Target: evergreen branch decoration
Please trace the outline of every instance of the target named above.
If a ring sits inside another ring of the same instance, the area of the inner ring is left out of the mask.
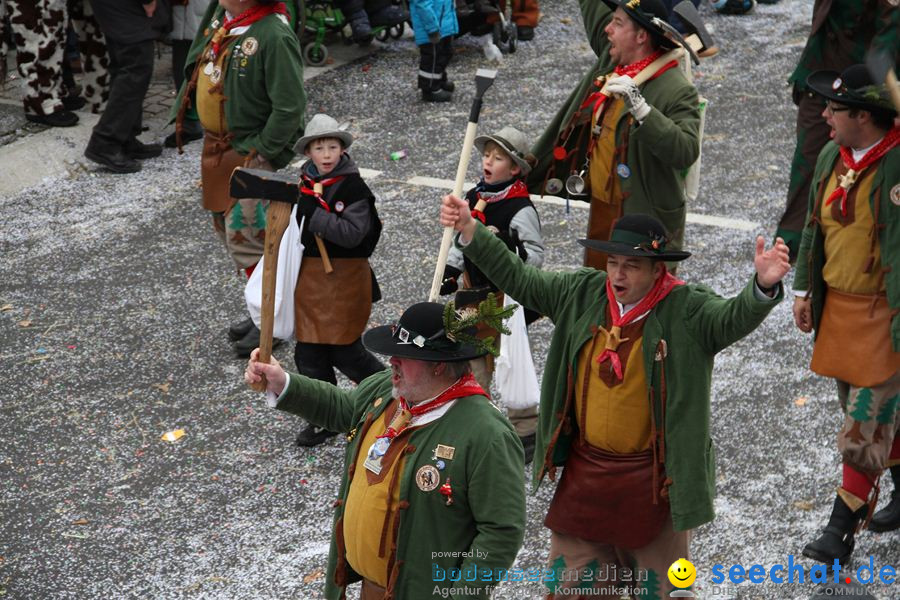
[[[499,356],[499,350],[492,335],[481,339],[466,332],[482,323],[502,334],[510,335],[510,331],[505,324],[505,320],[511,317],[518,308],[515,303],[505,307],[498,305],[495,295],[491,292],[484,301],[480,302],[476,308],[468,307],[457,311],[454,300],[445,305],[443,317],[444,327],[447,338],[453,341],[474,346],[481,351],[489,352],[494,356]]]

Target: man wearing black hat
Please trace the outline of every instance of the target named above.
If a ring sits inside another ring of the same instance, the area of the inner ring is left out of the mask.
[[[735,298],[724,299],[702,286],[687,285],[667,272],[666,261],[683,261],[690,253],[671,249],[669,236],[659,221],[647,215],[626,215],[616,222],[609,240],[578,240],[584,247],[608,253],[607,272],[587,268],[568,273],[539,271],[522,263],[469,214],[465,201],[446,195],[441,209],[441,223],[459,230],[458,244],[466,255],[490,280],[525,306],[547,316],[556,324],[543,375],[540,414],[533,471],[534,485],[566,466],[544,524],[551,529],[550,566],[558,575],[548,586],[552,597],[568,597],[564,589],[578,587],[577,574],[597,568],[615,578],[594,585],[644,586],[630,593],[639,598],[670,588],[665,572],[676,559],[689,556],[689,530],[712,520],[715,482],[714,454],[710,434],[710,382],[715,354],[754,330],[783,296],[780,281],[789,269],[787,246],[780,240],[766,252],[762,237],[756,238],[755,276]],[[646,580],[639,584],[625,578],[620,569],[647,570]]]
[[[889,467],[895,483],[891,504],[874,516],[868,527],[878,532],[900,528],[900,395],[900,163],[900,127],[893,126],[896,113],[882,85],[875,84],[864,64],[849,66],[844,72],[816,71],[807,78],[808,86],[826,101],[822,115],[831,129],[831,139],[820,153],[813,176],[807,220],[801,241],[795,281],[794,319],[800,331],[816,333],[811,368],[816,374],[836,378],[844,419],[837,441],[843,464],[842,479],[828,524],[822,535],[803,549],[803,555],[828,563],[848,561],[853,550],[855,531],[875,507],[878,478]]]
[[[601,2],[581,2],[586,32],[598,59],[597,64],[572,94],[533,149],[539,162],[528,179],[532,191],[558,193],[563,180],[570,195],[580,192],[592,204],[587,237],[599,240],[609,239],[613,222],[623,214],[641,213],[655,216],[673,234],[672,247],[681,248],[686,214],[683,173],[697,160],[700,150],[699,134],[700,115],[697,91],[680,70],[676,60],[665,59],[665,54],[678,46],[664,32],[658,22],[667,21],[668,11],[661,0],[605,0]],[[585,265],[603,269],[605,255],[588,248],[585,253]],[[633,80],[640,75],[649,79],[639,86]],[[611,98],[601,92],[604,85]]]
[[[501,330],[505,311],[489,301],[478,314],[458,312],[436,303],[417,303],[405,311],[398,323],[374,328],[363,334],[363,344],[371,351],[391,356],[389,369],[366,378],[353,392],[296,374],[287,375],[274,360],[268,365],[257,362],[258,350],[253,352],[244,377],[251,384],[266,376],[270,406],[296,414],[328,430],[349,432],[345,466],[336,506],[325,593],[328,599],[344,598],[346,585],[362,581],[361,600],[414,599],[437,597],[488,597],[513,562],[523,539],[525,518],[523,449],[518,437],[504,415],[493,406],[472,375],[468,361],[488,352],[487,343],[476,338],[474,326],[487,315],[487,324]]]

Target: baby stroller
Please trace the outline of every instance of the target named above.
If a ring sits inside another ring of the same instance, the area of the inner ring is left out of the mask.
[[[321,66],[327,61],[328,53],[325,38],[330,33],[337,34],[345,44],[358,43],[362,45],[370,43],[373,38],[383,42],[391,38],[398,39],[403,35],[408,14],[407,0],[368,0],[364,10],[362,1],[346,0],[300,0],[304,24],[300,31],[300,38],[304,61],[311,66]],[[359,21],[354,21],[354,17],[365,21],[366,33],[362,35],[357,34],[360,28]],[[347,6],[354,6],[356,11],[347,16]],[[365,14],[373,4],[377,7],[370,15]],[[386,15],[381,20],[377,20],[380,15]]]
[[[494,45],[505,53],[516,53],[518,37],[517,25],[506,15],[506,11],[500,9],[499,0],[456,0],[457,14],[460,25],[460,34],[469,33],[474,37],[480,37],[490,33]],[[487,20],[492,15],[496,15],[496,20]]]

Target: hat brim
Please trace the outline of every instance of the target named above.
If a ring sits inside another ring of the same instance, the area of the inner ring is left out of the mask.
[[[371,328],[362,335],[362,342],[365,348],[372,352],[387,356],[405,358],[430,362],[459,362],[469,360],[483,356],[486,352],[466,344],[459,344],[456,349],[448,351],[439,351],[417,346],[410,342],[404,343],[394,336],[393,326],[388,325]]]
[[[592,250],[599,251],[609,254],[635,257],[646,258],[653,260],[658,260],[678,262],[686,259],[691,256],[690,252],[674,250],[668,250],[660,252],[655,252],[619,242],[605,241],[586,239],[577,239],[578,243],[584,247]]]
[[[314,140],[324,138],[334,138],[338,139],[342,142],[344,149],[349,148],[353,141],[353,137],[351,133],[343,130],[333,130],[320,133],[314,135],[304,136],[297,140],[293,147],[293,151],[297,154],[305,154],[307,146]]]
[[[474,145],[479,152],[483,154],[485,145],[489,141],[493,142],[503,149],[510,157],[515,164],[520,167],[522,176],[529,174],[531,170],[531,166],[524,158],[519,156],[515,150],[509,147],[507,143],[503,140],[490,135],[482,135],[476,137],[474,141]]]
[[[821,70],[812,73],[808,76],[806,82],[808,87],[820,96],[828,100],[847,106],[875,112],[897,112],[890,107],[859,99],[841,93],[833,88],[834,82],[842,75],[835,71],[825,70]]]
[[[602,0],[610,9],[622,8],[627,14],[656,39],[660,47],[667,50],[671,50],[679,47],[679,44],[666,36],[664,32],[655,26],[650,20],[645,17],[643,13],[639,13],[628,7],[627,3],[631,0]]]

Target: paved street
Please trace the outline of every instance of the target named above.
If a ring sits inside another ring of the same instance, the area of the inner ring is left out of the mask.
[[[305,599],[321,597],[332,515],[345,444],[341,436],[315,449],[298,449],[292,441],[303,424],[294,416],[272,410],[241,381],[244,362],[233,357],[224,331],[244,313],[242,284],[199,203],[199,142],[149,161],[137,175],[110,175],[80,156],[96,116],[72,130],[48,130],[24,121],[12,81],[0,102],[0,377],[0,599],[104,598]],[[718,600],[808,600],[818,586],[814,583],[711,585],[712,565],[787,564],[789,554],[808,571],[814,564],[799,552],[825,525],[839,480],[839,458],[834,447],[840,412],[832,384],[808,372],[811,339],[793,328],[789,302],[782,303],[755,333],[719,355],[713,380],[713,436],[718,465],[717,520],[695,531],[692,546],[699,597]],[[783,208],[793,146],[795,112],[786,82],[807,35],[813,0],[783,0],[746,16],[727,17],[702,9],[722,51],[695,71],[697,87],[710,101],[703,148],[702,192],[690,209],[685,245],[695,253],[678,275],[732,296],[750,279],[755,235],[770,237]],[[436,215],[442,188],[454,176],[474,88],[475,69],[489,66],[471,38],[460,39],[448,73],[457,83],[456,99],[447,105],[422,105],[415,87],[418,51],[409,36],[364,52],[345,47],[328,69],[307,72],[308,116],[322,111],[351,124],[354,158],[368,173],[385,227],[373,264],[385,298],[374,308],[371,326],[395,320],[407,305],[426,299],[441,234]],[[482,113],[481,132],[511,124],[536,138],[593,60],[575,0],[545,0],[536,38],[505,59]],[[587,210],[550,201],[537,203],[547,243],[545,269],[564,270],[579,266]],[[542,523],[554,486],[549,481],[528,497],[528,529],[515,568],[543,567],[550,539]],[[170,91],[168,54],[163,52],[147,104],[147,140],[165,137]],[[853,567],[897,564],[900,533],[858,535]],[[540,376],[553,325],[545,319],[530,327]],[[495,595],[496,599],[541,599],[539,584],[507,583]],[[880,600],[900,599],[899,584],[865,587]],[[293,348],[282,344],[274,356],[293,369]],[[185,430],[178,442],[162,441],[164,432]],[[392,162],[390,153],[405,149],[408,158]],[[474,154],[469,179],[478,178]],[[883,499],[892,487],[885,477]]]

